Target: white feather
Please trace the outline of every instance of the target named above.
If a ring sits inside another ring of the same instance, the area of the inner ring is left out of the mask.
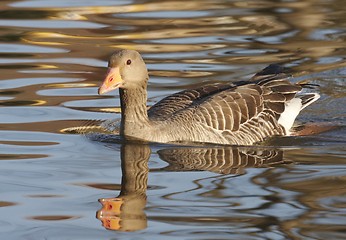
[[[302,100],[299,98],[294,98],[289,101],[285,103],[285,109],[278,120],[278,123],[282,125],[285,129],[287,135],[288,135],[290,134],[290,130],[297,116],[298,115],[302,108]]]
[[[309,93],[309,95],[313,95],[312,100],[308,102],[303,105],[302,103],[302,99],[298,97],[294,98],[289,101],[285,103],[285,109],[283,113],[281,114],[279,120],[278,118],[278,123],[282,125],[285,129],[286,133],[286,135],[290,135],[290,130],[292,127],[296,118],[302,109],[303,109],[309,105],[317,100],[320,96],[319,94],[315,93]]]

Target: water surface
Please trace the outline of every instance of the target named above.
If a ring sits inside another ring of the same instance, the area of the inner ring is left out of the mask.
[[[345,148],[346,84],[345,39],[346,11],[342,0],[320,1],[207,1],[142,1],[121,0],[79,1],[8,0],[0,2],[0,87],[0,190],[0,239],[344,239],[346,216],[346,170]],[[89,126],[93,132],[102,120],[119,118],[119,93],[97,96],[97,88],[105,74],[108,57],[117,48],[139,49],[147,63],[151,77],[148,89],[149,107],[171,93],[205,83],[245,80],[270,63],[282,63],[294,70],[295,81],[306,80],[319,85],[320,100],[304,111],[299,118],[300,123],[324,124],[335,128],[316,135],[275,139],[267,146],[245,148],[214,146],[194,147],[157,144],[125,144],[115,137],[109,141],[97,141],[92,137],[76,133],[79,126]]]

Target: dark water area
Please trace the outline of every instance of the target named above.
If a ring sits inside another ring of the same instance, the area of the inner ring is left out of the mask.
[[[0,239],[245,239],[346,239],[346,233],[346,86],[346,10],[344,0],[319,1],[315,0],[297,1],[182,1],[110,0],[88,1],[5,0],[0,2],[0,206]],[[99,133],[101,121],[120,118],[120,105],[118,92],[99,97],[97,89],[104,77],[109,56],[117,48],[135,49],[141,52],[149,68],[148,103],[149,107],[167,95],[205,83],[245,80],[269,64],[280,63],[293,69],[294,81],[308,81],[319,86],[320,99],[303,111],[298,120],[299,126],[307,123],[328,127],[322,133],[271,139],[266,145],[245,147],[227,146],[179,146],[167,144],[124,143],[118,136],[105,137]],[[81,130],[90,134],[80,134]]]

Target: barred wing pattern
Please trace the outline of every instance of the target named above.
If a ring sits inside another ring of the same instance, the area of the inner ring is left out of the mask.
[[[168,119],[177,112],[181,110],[185,110],[197,101],[218,93],[225,90],[237,86],[231,83],[229,84],[222,84],[218,83],[214,84],[205,85],[201,87],[196,89],[186,90],[173,94],[163,99],[157,103],[148,110],[148,115],[151,120],[163,121]]]
[[[279,119],[281,115],[285,110],[285,104],[295,97],[297,93],[302,90],[302,86],[298,84],[293,84],[288,81],[288,75],[281,72],[277,65],[271,65],[255,75],[251,80],[225,84],[218,84],[208,85],[195,89],[182,91],[165,98],[152,107],[148,112],[149,119],[159,121],[177,121],[177,129],[183,123],[188,124],[192,122],[191,129],[201,129],[193,133],[195,138],[202,142],[206,139],[210,139],[214,142],[241,145],[247,145],[262,141],[269,136],[280,135],[286,135],[288,130],[279,123]]]
[[[252,83],[232,88],[210,97],[197,106],[195,112],[197,120],[206,130],[220,131],[220,134],[231,144],[246,145],[256,142],[263,141],[266,137],[276,135],[285,135],[286,131],[278,122],[280,115],[285,111],[285,103],[293,98],[297,92],[301,90],[301,86],[292,84],[288,81],[280,76],[279,80],[272,77],[263,79],[255,84]]]
[[[274,149],[263,149],[251,148],[229,147],[220,148],[212,147],[196,147],[192,148],[172,148],[162,149],[158,151],[159,157],[170,164],[170,165],[164,168],[165,170],[174,171],[209,171],[224,174],[243,174],[245,168],[254,167],[267,167],[275,165],[291,163],[283,160],[283,154],[282,150]]]
[[[175,141],[185,141],[206,142],[222,144],[249,145],[265,140],[268,137],[278,135],[288,135],[296,117],[302,109],[313,102],[320,96],[316,93],[308,94],[299,94],[307,84],[291,83],[288,79],[289,76],[285,73],[283,68],[275,64],[269,66],[258,73],[248,81],[241,81],[232,83],[212,84],[206,85],[196,89],[181,91],[165,98],[150,108],[148,112],[148,117],[156,126],[160,125],[160,131],[167,131],[166,136],[157,132],[158,141],[164,142]]]

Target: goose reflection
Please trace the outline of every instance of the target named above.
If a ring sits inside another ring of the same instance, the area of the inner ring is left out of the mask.
[[[143,229],[147,227],[147,219],[144,210],[146,203],[146,193],[148,177],[148,162],[151,152],[150,146],[145,144],[132,144],[126,143],[121,146],[121,160],[122,174],[121,191],[118,197],[112,198],[103,198],[99,200],[103,207],[96,213],[97,218],[102,222],[103,227],[110,230],[127,231],[135,231]],[[268,167],[284,163],[282,150],[269,148],[247,147],[204,147],[172,147],[158,150],[158,154],[160,158],[168,163],[168,166],[154,171],[209,171],[224,174],[240,174],[244,173],[244,169],[250,167]]]
[[[148,145],[134,144],[125,144],[121,146],[121,164],[122,172],[121,191],[118,197],[114,198],[102,198],[98,200],[102,204],[102,208],[98,211],[96,215],[106,229],[124,231],[134,231],[146,228],[147,224],[146,216],[144,212],[144,208],[146,204],[146,194],[148,174],[148,161],[150,156],[151,150]]]
[[[196,147],[192,148],[173,148],[163,149],[158,151],[159,157],[170,165],[162,170],[169,171],[208,171],[223,174],[243,174],[245,168],[254,167],[267,167],[279,164],[285,163],[283,160],[283,154],[282,150],[273,149],[267,148],[268,149],[263,148],[261,149],[253,147],[212,147],[214,148],[206,147]]]

